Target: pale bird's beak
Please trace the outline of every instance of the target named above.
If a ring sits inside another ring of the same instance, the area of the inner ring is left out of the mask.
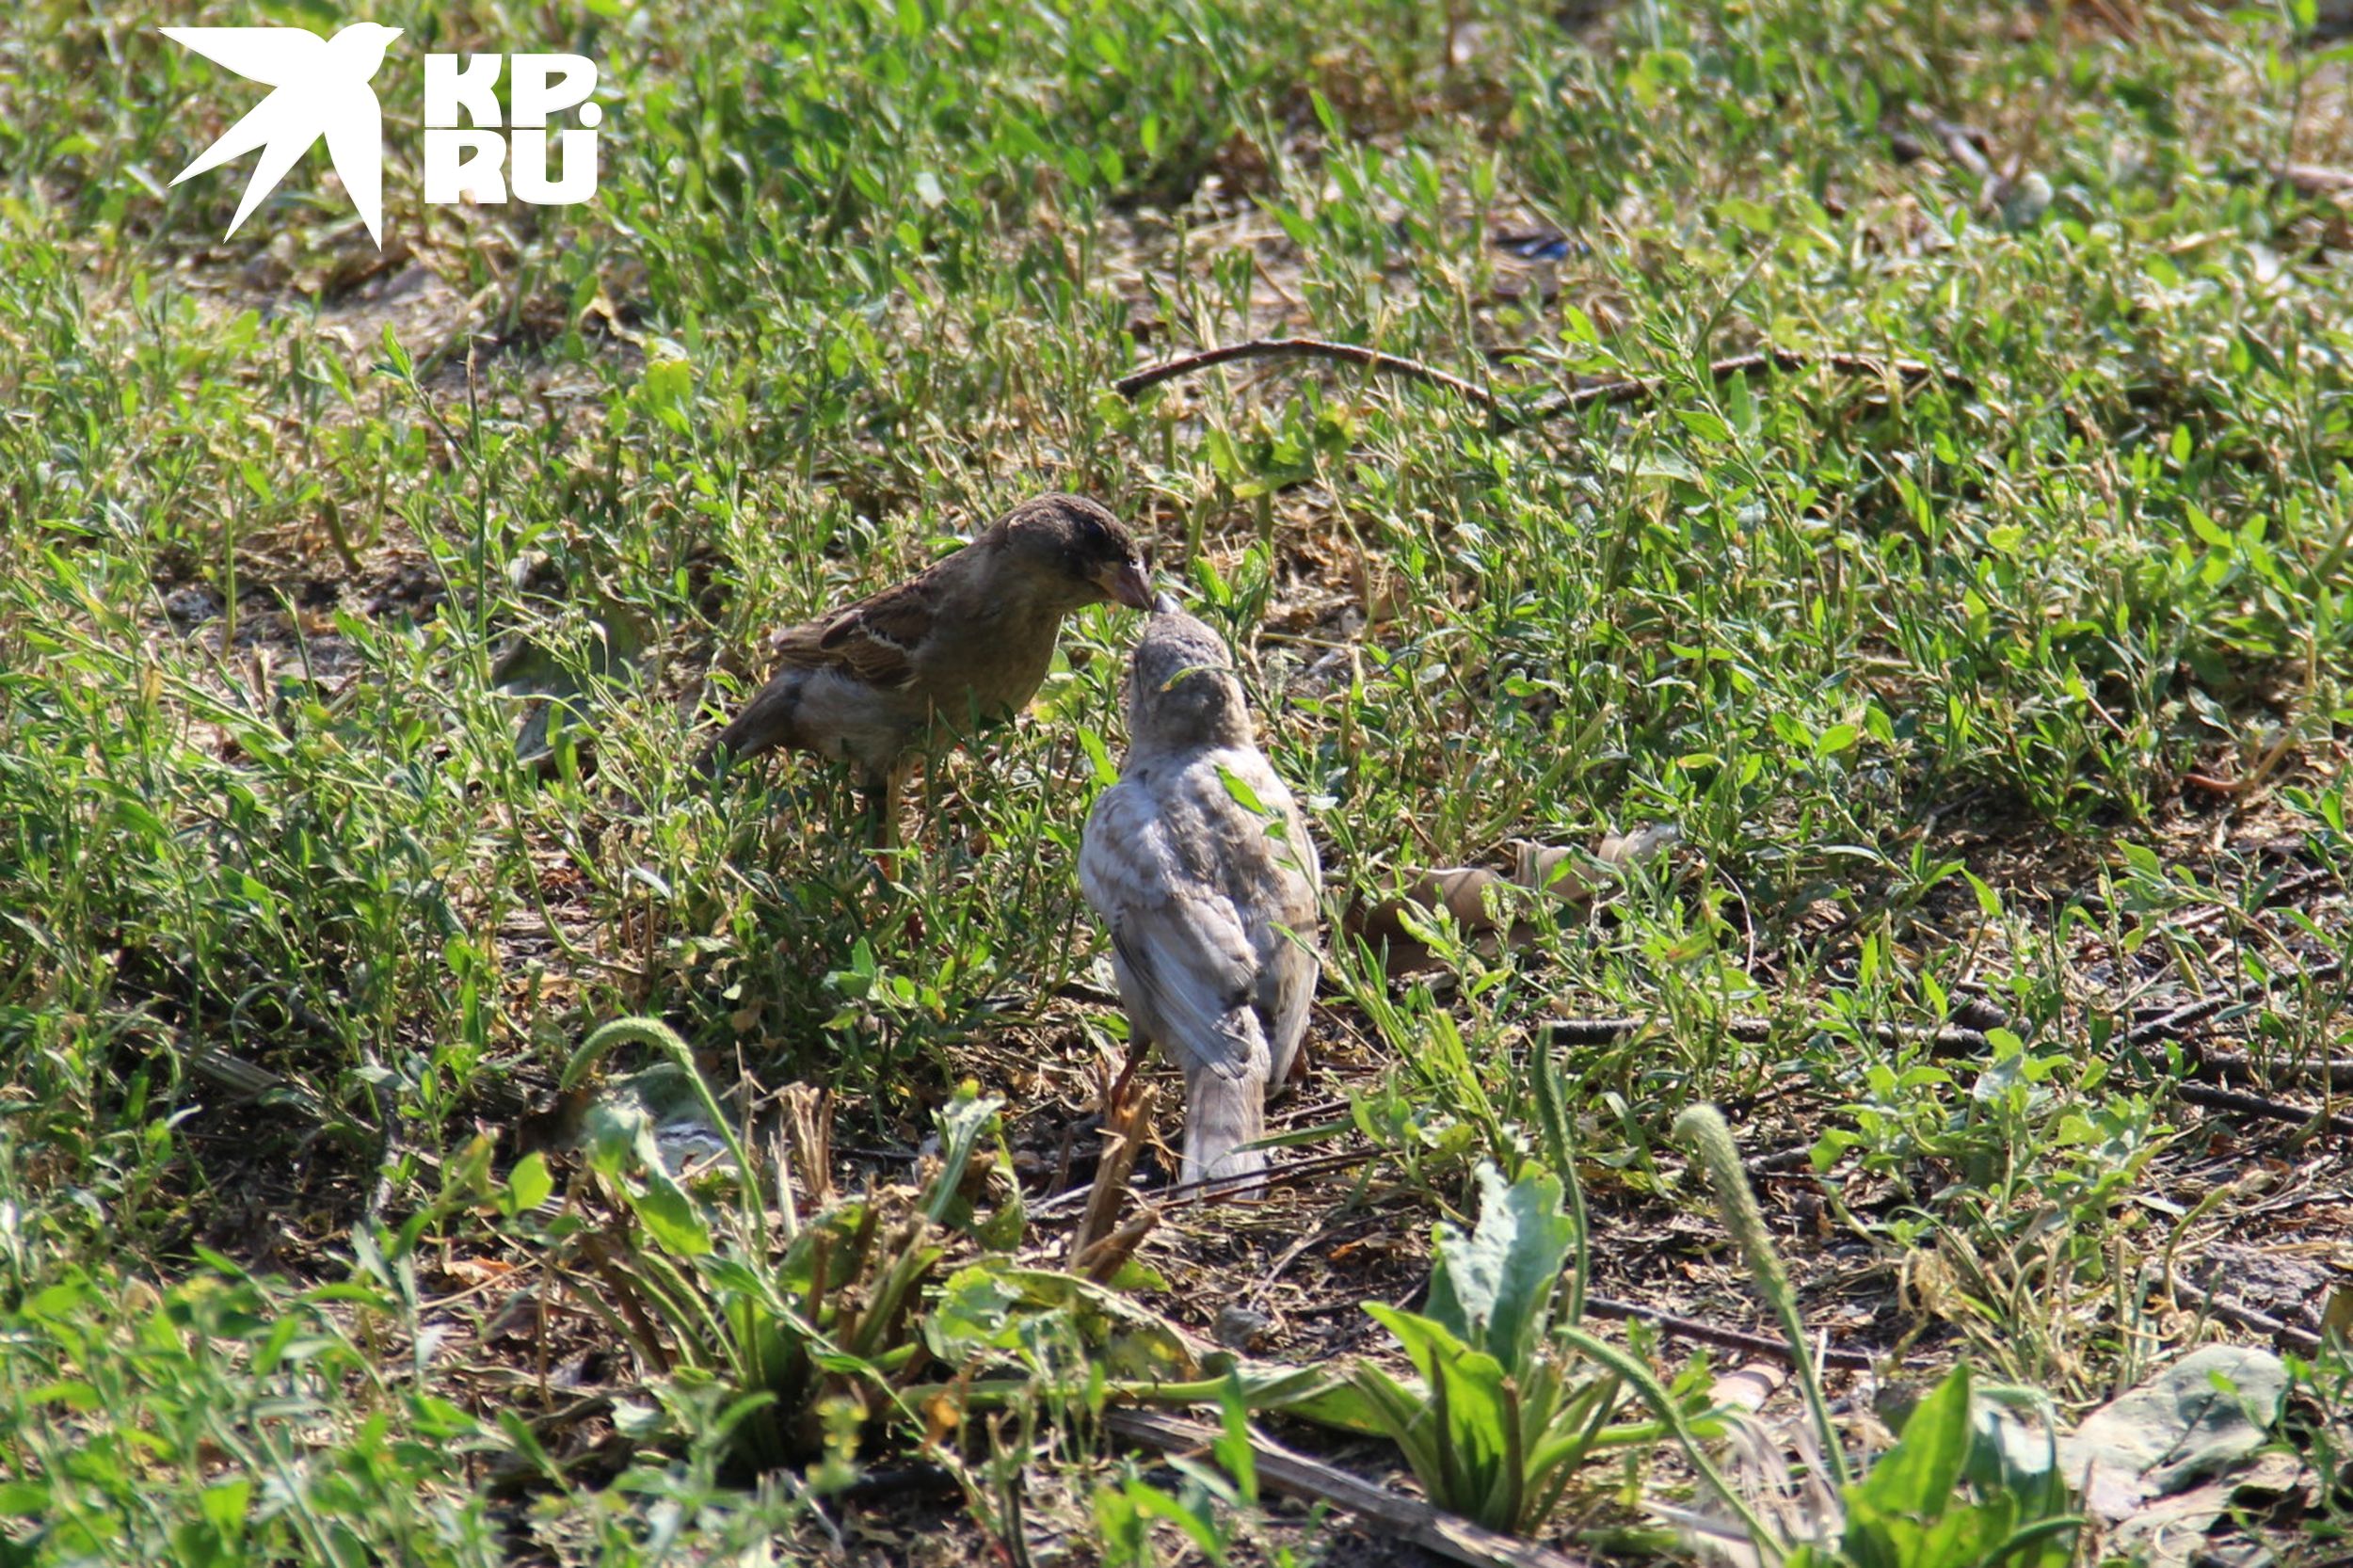
[[[1154,598],[1147,570],[1140,559],[1131,558],[1114,567],[1106,567],[1096,578],[1097,584],[1112,600],[1136,610],[1150,611],[1154,606]]]

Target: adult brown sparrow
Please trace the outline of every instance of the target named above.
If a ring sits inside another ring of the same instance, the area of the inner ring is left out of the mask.
[[[782,745],[853,761],[878,796],[881,838],[894,843],[907,754],[935,736],[965,737],[980,727],[1002,721],[1025,707],[1048,672],[1063,616],[1084,606],[1110,601],[1147,610],[1152,602],[1147,569],[1135,539],[1107,509],[1089,499],[1057,492],[1025,501],[996,520],[970,543],[898,584],[777,635],[781,667],[703,754],[706,773]]]
[[[1157,1042],[1182,1068],[1188,1090],[1181,1176],[1185,1182],[1256,1173],[1267,1165],[1264,1153],[1239,1147],[1264,1136],[1264,1101],[1271,1088],[1286,1081],[1302,1040],[1317,979],[1319,858],[1290,793],[1260,753],[1228,650],[1216,633],[1163,598],[1132,655],[1127,698],[1130,743],[1120,781],[1098,796],[1084,831],[1079,867],[1083,894],[1112,933],[1114,972],[1137,1048]]]

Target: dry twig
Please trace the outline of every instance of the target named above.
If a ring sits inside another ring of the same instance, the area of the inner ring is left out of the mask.
[[[1703,1343],[1789,1362],[1792,1358],[1788,1344],[1777,1337],[1731,1329],[1640,1304],[1590,1294],[1583,1299],[1586,1312],[1591,1316],[1612,1320],[1640,1320],[1669,1334]],[[1868,1352],[1827,1347],[1817,1353],[1823,1365],[1867,1370],[1875,1364]]]
[[[2353,1057],[2302,1062],[2282,1061],[2259,1062],[2250,1052],[2195,1048],[2191,1054],[2192,1064],[2201,1076],[2241,1075],[2251,1079],[2270,1075],[2326,1086],[2339,1090],[2353,1090]]]
[[[1105,1144],[1080,1221],[1071,1235],[1068,1256],[1075,1270],[1097,1244],[1112,1237],[1121,1203],[1128,1193],[1128,1182],[1150,1128],[1150,1113],[1157,1091],[1152,1083],[1125,1076],[1106,1094],[1103,1129]]]
[[[2176,1084],[2175,1092],[2184,1101],[2210,1109],[2233,1111],[2260,1118],[2299,1127],[2318,1124],[2335,1131],[2353,1133],[2353,1114],[2310,1110],[2259,1096],[2196,1083]]]
[[[1475,1568],[1589,1568],[1584,1562],[1561,1551],[1497,1532],[1291,1450],[1254,1432],[1251,1442],[1261,1483],[1279,1491],[1340,1507],[1401,1535],[1425,1549]],[[1105,1412],[1106,1426],[1121,1436],[1172,1454],[1208,1449],[1219,1434],[1201,1423],[1145,1410],[1115,1407]]]
[[[1193,353],[1124,376],[1114,383],[1114,391],[1131,401],[1154,385],[1231,361],[1251,359],[1321,359],[1353,364],[1385,374],[1401,376],[1448,389],[1499,415],[1501,406],[1495,392],[1417,360],[1353,344],[1294,336],[1283,339],[1261,339]]]
[[[2342,198],[2353,194],[2353,171],[2308,163],[2285,163],[2271,171],[2277,181],[2308,197]]]
[[[1415,360],[1353,344],[1303,337],[1254,340],[1181,356],[1119,378],[1112,388],[1131,401],[1152,386],[1218,365],[1249,359],[1318,359],[1356,365],[1377,373],[1403,376],[1451,391],[1485,409],[1496,431],[1521,429],[1595,406],[1619,406],[1656,399],[1668,384],[1664,378],[1626,378],[1590,384],[1560,392],[1518,410],[1508,400],[1533,388],[1485,388]],[[1896,376],[1908,382],[1937,378],[1964,389],[1969,383],[1960,373],[1917,361],[1840,352],[1813,353],[1767,348],[1714,361],[1707,368],[1709,378],[1721,381],[1739,374],[1769,368],[1790,374],[1819,367],[1862,376]]]
[[[2275,1341],[2305,1355],[2317,1354],[2323,1347],[2322,1336],[2169,1272],[2166,1282],[2173,1291],[2192,1297],[2208,1314],[2236,1326],[2270,1336]]]
[[[1939,1051],[1964,1053],[1988,1051],[1991,1048],[1984,1032],[1958,1025],[1924,1026],[1881,1024],[1857,1026],[1881,1045],[1925,1044]],[[1628,1016],[1567,1017],[1551,1020],[1548,1025],[1555,1046],[1595,1046],[1611,1044],[1656,1020]],[[1725,1021],[1725,1032],[1733,1038],[1749,1044],[1768,1040],[1779,1026],[1772,1019],[1737,1016]],[[1805,1027],[1827,1029],[1833,1026],[1824,1020]]]
[[[1367,1149],[1344,1152],[1272,1165],[1264,1171],[1176,1185],[1154,1193],[1158,1206],[1162,1210],[1212,1201],[1264,1185],[1285,1186],[1299,1178],[1358,1166],[1378,1159],[1379,1151]],[[1030,1209],[1031,1218],[1041,1219],[1091,1200],[1097,1182],[1047,1198]]]

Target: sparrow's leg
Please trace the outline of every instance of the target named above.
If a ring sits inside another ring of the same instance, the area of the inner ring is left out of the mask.
[[[862,815],[870,840],[875,849],[885,855],[898,848],[896,824],[897,809],[896,792],[888,775],[870,777],[862,788],[863,805]]]
[[[866,804],[876,849],[886,853],[895,852],[902,847],[900,817],[904,787],[912,767],[911,760],[894,760],[882,771],[870,776],[866,788]]]
[[[866,819],[874,892],[887,900],[902,869],[901,812],[904,792],[912,763],[902,760],[893,762],[881,771],[868,776],[863,788],[864,807],[861,815]],[[919,938],[923,929],[919,912],[910,908],[905,915],[909,934]]]
[[[1121,1070],[1111,1090],[1107,1103],[1114,1105],[1123,1102],[1132,1080],[1148,1056],[1152,1046],[1151,1038],[1130,1015],[1130,1043]]]

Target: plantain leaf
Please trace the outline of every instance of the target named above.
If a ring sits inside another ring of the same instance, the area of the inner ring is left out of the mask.
[[[1516,1376],[1525,1376],[1549,1321],[1551,1300],[1576,1238],[1573,1224],[1562,1209],[1561,1182],[1539,1169],[1509,1187],[1494,1164],[1482,1162],[1477,1174],[1483,1194],[1476,1230],[1468,1237],[1443,1224],[1437,1233],[1438,1258],[1429,1293],[1429,1315],[1466,1345],[1492,1355]]]
[[[1961,1366],[1917,1404],[1905,1423],[1900,1439],[1854,1491],[1855,1500],[1885,1512],[1935,1520],[1951,1503],[1970,1454],[1973,1440],[1969,1369]]]
[[[1364,1308],[1396,1337],[1421,1374],[1428,1395],[1427,1416],[1417,1415],[1413,1424],[1420,1428],[1426,1419],[1436,1450],[1434,1471],[1421,1473],[1421,1480],[1439,1504],[1497,1529],[1515,1528],[1520,1477],[1513,1462],[1518,1411],[1504,1368],[1494,1356],[1467,1345],[1436,1320],[1374,1303]]]

